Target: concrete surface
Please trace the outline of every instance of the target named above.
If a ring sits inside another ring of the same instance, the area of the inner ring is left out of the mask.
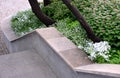
[[[45,61],[40,57],[38,53],[37,53],[33,50],[29,50],[27,51],[26,51],[15,53],[10,54],[6,55],[0,56],[0,78],[57,78],[53,71],[51,69]]]
[[[0,18],[3,18],[1,19],[0,20],[0,22],[5,18],[11,15],[15,14],[19,11],[22,11],[27,9],[31,7],[30,6],[28,0],[0,0]],[[39,0],[37,1],[41,2],[44,0]]]
[[[7,54],[9,53],[8,49],[7,49],[4,41],[3,41],[1,29],[1,23],[3,20],[5,18],[16,13],[21,10],[24,10],[30,7],[27,1],[28,0],[0,0],[0,55]]]
[[[90,62],[90,58],[89,60],[87,54],[84,53],[84,52],[77,48],[73,48],[75,49],[71,49],[59,52],[61,56],[62,57],[63,57],[66,62],[73,68],[86,65],[94,63],[91,61]]]
[[[17,37],[11,27],[11,20],[12,16],[10,16],[3,19],[5,20],[2,20],[1,25],[1,30],[4,31],[3,34],[6,34],[6,38],[10,41],[12,41],[18,38],[18,35]]]
[[[120,78],[120,65],[114,64],[90,64],[92,65],[81,66],[83,67],[78,67],[77,66],[76,71],[80,72],[84,72],[98,75],[111,76],[113,76],[115,78],[116,77]]]
[[[98,74],[90,73],[77,71],[78,77],[79,78],[120,78],[120,77],[116,77],[112,76],[114,77],[111,76]]]
[[[74,71],[70,65],[66,63],[66,62],[59,54],[59,52],[55,52],[59,50],[60,51],[62,51],[69,50],[77,47],[71,42],[71,41],[66,38],[55,29],[56,28],[51,27],[51,28],[44,29],[40,29],[28,34],[29,35],[23,35],[25,36],[18,38],[20,37],[14,37],[16,36],[12,37],[14,35],[16,35],[14,33],[10,34],[8,34],[14,31],[10,31],[12,30],[5,32],[7,31],[3,31],[4,33],[4,37],[6,37],[7,41],[5,41],[9,43],[8,48],[9,46],[12,53],[12,51],[14,52],[23,51],[29,49],[34,48],[40,55],[48,64],[59,78],[76,78],[77,76],[76,72]],[[9,26],[7,24],[6,27],[2,27],[2,30],[6,30],[7,26],[9,30]],[[9,21],[9,19],[6,19],[6,21]],[[47,34],[47,30],[48,32],[50,34]],[[55,47],[54,45],[56,45],[56,49]],[[49,35],[52,34],[51,36]]]
[[[30,8],[28,1],[29,0],[0,0],[0,26],[1,28],[1,23],[4,19],[5,18],[11,15],[15,14],[19,11],[22,11],[27,9]],[[3,41],[1,29],[0,27],[0,55],[7,54],[9,53],[8,49],[7,49],[4,41]],[[40,2],[42,2],[42,0],[37,0]]]
[[[47,41],[49,45],[51,45],[52,48],[57,52],[63,51],[71,49],[77,48],[77,46],[73,44],[70,40],[65,37],[60,37],[62,38],[57,38],[46,40]]]
[[[51,39],[56,38],[65,37],[59,32],[58,31],[58,30],[53,27],[49,28],[42,28],[41,30],[37,29],[36,30],[37,33],[39,33],[39,35],[43,37],[45,39]],[[43,32],[44,32],[44,33],[43,34]]]
[[[104,71],[104,68],[98,71],[96,71],[95,69],[98,69],[96,65],[96,68],[92,69],[92,67],[90,66],[91,69],[89,70],[86,69],[90,69],[83,66],[93,63],[87,58],[87,55],[76,47],[73,43],[57,31],[55,28],[51,27],[50,28],[40,29],[35,30],[35,31],[21,37],[14,37],[10,39],[7,39],[10,36],[15,35],[14,33],[9,35],[10,32],[11,34],[11,31],[7,31],[7,33],[4,32],[4,36],[6,39],[7,41],[5,42],[9,43],[8,48],[9,46],[11,47],[10,50],[16,52],[27,50],[33,48],[39,55],[49,66],[58,78],[92,78],[111,78],[120,77],[117,72],[119,72],[115,70],[114,69],[115,73],[108,70],[106,70]],[[6,28],[2,26],[3,30],[6,30],[7,26],[6,24]],[[119,66],[120,67],[118,64],[118,67],[115,66],[112,67],[117,69]],[[107,73],[108,74],[103,74],[104,72]],[[92,70],[95,70],[94,73]],[[108,69],[110,68],[105,67]],[[10,19],[6,20],[7,21]],[[101,66],[102,67],[105,65]],[[112,68],[111,70],[113,70]],[[112,76],[111,74],[112,72]]]

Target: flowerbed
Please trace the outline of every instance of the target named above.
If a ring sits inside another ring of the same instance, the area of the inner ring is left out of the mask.
[[[54,1],[49,5],[45,7],[43,6],[39,6],[42,8],[43,12],[53,19],[57,21],[56,22],[53,26],[54,26],[62,33],[68,38],[72,41],[80,48],[84,50],[89,56],[91,60],[93,60],[98,63],[111,63],[120,64],[120,48],[119,50],[120,44],[120,5],[120,1],[116,0],[89,0],[91,1],[85,0],[75,0],[71,2],[74,5],[78,8],[89,24],[90,24],[94,31],[96,35],[103,39],[105,41],[98,43],[94,43],[90,40],[87,38],[86,33],[79,23],[66,6],[60,1]],[[12,25],[13,30],[15,31],[17,35],[22,35],[35,29],[38,28],[47,27],[42,23],[40,22],[32,12],[31,10],[26,10],[28,11],[19,12],[17,15],[13,16],[11,25]],[[55,7],[57,8],[54,8]]]

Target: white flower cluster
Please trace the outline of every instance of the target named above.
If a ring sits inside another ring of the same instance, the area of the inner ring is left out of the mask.
[[[89,57],[92,61],[93,60],[98,56],[102,56],[107,62],[109,59],[109,54],[108,54],[111,47],[110,46],[108,42],[106,41],[102,41],[98,43],[88,42],[87,41],[87,46],[86,47],[80,46],[77,47],[81,49],[82,49],[90,55]]]

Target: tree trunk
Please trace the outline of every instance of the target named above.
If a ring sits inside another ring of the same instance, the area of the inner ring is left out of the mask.
[[[70,9],[73,14],[77,19],[80,23],[81,25],[86,31],[88,38],[89,38],[94,42],[100,42],[102,40],[96,36],[95,35],[94,33],[88,24],[80,13],[78,9],[70,3],[70,0],[62,0],[65,5],[69,8],[69,11]]]
[[[37,18],[47,26],[51,25],[56,22],[44,14],[40,8],[38,3],[37,0],[28,0],[32,9],[33,13],[37,16]]]
[[[44,6],[46,6],[52,2],[49,0],[43,0],[44,2]]]

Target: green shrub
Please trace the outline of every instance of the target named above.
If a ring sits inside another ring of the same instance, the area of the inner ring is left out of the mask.
[[[82,45],[86,45],[87,36],[86,33],[80,25],[78,21],[74,21],[70,22],[69,20],[71,19],[67,18],[62,20],[61,20],[56,23],[56,27],[62,34],[63,32],[63,36],[64,35],[77,45],[77,46]]]
[[[31,10],[27,10],[27,11],[18,12],[16,16],[13,16],[11,21],[11,25],[13,29],[17,35],[22,35],[28,32],[32,31],[37,28],[45,27],[34,14]]]
[[[65,3],[64,5],[62,1],[55,2],[57,1],[54,2],[47,6],[42,8],[42,11],[47,15],[53,19],[56,20],[61,20],[68,17],[70,17],[74,16],[72,14],[66,6]],[[71,18],[71,19],[72,19],[73,18]]]
[[[120,64],[120,50],[113,49],[111,50],[109,55],[111,55],[109,59],[108,63],[115,64]]]
[[[82,13],[83,14],[87,21],[93,29],[96,35],[98,36],[104,40],[109,42],[112,47],[117,48],[119,49],[120,45],[120,20],[119,22],[120,18],[120,1],[118,0],[108,0],[110,1],[104,0],[83,0],[85,1],[81,0],[75,0],[74,3],[74,5],[76,5]]]
[[[87,21],[93,29],[93,30],[97,36],[98,36],[102,39],[109,42],[111,46],[115,48],[119,48],[120,46],[120,20],[119,22],[120,18],[120,9],[119,11],[120,7],[120,1],[116,0],[108,0],[110,1],[102,0],[83,0],[85,1],[81,0],[73,0],[72,3],[74,5],[78,8]],[[68,17],[72,20],[73,20],[74,22],[75,18],[71,13],[67,7],[62,3],[64,2],[58,1],[60,2],[55,1],[54,2],[46,7],[43,8],[43,11],[49,16],[56,20],[60,20]]]

